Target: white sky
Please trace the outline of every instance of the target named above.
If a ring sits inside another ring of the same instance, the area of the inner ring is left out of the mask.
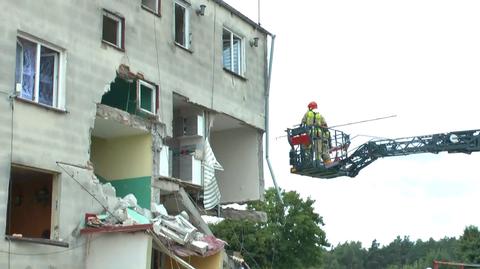
[[[355,121],[396,114],[397,118],[340,128],[353,136],[359,134],[392,138],[480,128],[478,108],[480,80],[480,1],[400,0],[287,1],[261,0],[261,24],[276,36],[270,103],[271,159],[278,183],[282,188],[299,192],[304,198],[309,196],[316,201],[316,212],[323,216],[328,240],[335,245],[345,241],[361,241],[364,247],[369,247],[374,238],[382,244],[388,244],[398,235],[409,235],[412,240],[433,238],[437,240],[445,236],[460,236],[466,225],[480,226],[479,204],[480,200],[480,152],[471,155],[442,153],[437,155],[426,154],[380,159],[361,171],[356,178],[317,179],[289,174],[288,153],[289,147],[285,138],[275,140],[276,136],[283,135],[286,128],[299,122],[309,102],[315,100],[330,126]],[[230,4],[257,22],[257,0],[227,0]],[[265,175],[267,187],[273,185],[270,174],[266,168]],[[353,142],[363,142],[367,139],[357,138]]]

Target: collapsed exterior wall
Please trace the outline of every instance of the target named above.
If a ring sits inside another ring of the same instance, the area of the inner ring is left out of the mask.
[[[104,0],[86,3],[54,0],[40,1],[0,1],[0,9],[7,11],[0,18],[0,63],[3,68],[0,73],[0,171],[0,230],[7,231],[8,225],[12,166],[25,167],[33,171],[40,170],[53,176],[55,196],[52,192],[52,229],[48,231],[50,240],[68,243],[68,249],[18,241],[0,240],[0,267],[25,268],[32,265],[53,268],[84,268],[85,240],[76,235],[78,222],[82,217],[78,212],[96,212],[102,209],[94,197],[97,191],[94,171],[60,163],[88,166],[91,159],[91,133],[95,125],[97,106],[122,65],[126,65],[146,80],[158,86],[158,110],[147,130],[152,136],[151,180],[160,173],[160,154],[166,137],[172,136],[173,105],[172,100],[174,92],[187,97],[189,101],[212,111],[228,115],[259,131],[259,136],[264,129],[264,92],[266,76],[267,40],[268,32],[245,21],[215,1],[189,1],[191,43],[188,49],[174,43],[172,36],[174,0],[161,1],[161,18],[145,10],[139,1],[119,0]],[[44,104],[38,89],[42,82],[28,75],[26,66],[18,67],[23,63],[19,51],[25,54],[32,43],[44,57],[54,55],[57,80],[53,98],[56,103]],[[243,39],[244,72],[240,74],[225,69],[222,63],[223,48],[220,44],[224,28],[238,35]],[[123,18],[125,35],[123,49],[101,41],[106,12]],[[31,77],[36,84],[30,88],[37,97],[29,100],[23,94],[25,81]],[[195,8],[204,2],[208,6],[204,16],[195,15]],[[151,193],[151,201],[158,202],[160,194],[155,188]],[[258,176],[259,187],[263,188],[263,171],[254,171]],[[254,37],[259,37],[258,47],[249,46],[248,41]],[[262,197],[260,190],[253,195],[248,195],[248,200]],[[253,148],[262,147],[260,141]],[[263,163],[259,157],[258,168]]]

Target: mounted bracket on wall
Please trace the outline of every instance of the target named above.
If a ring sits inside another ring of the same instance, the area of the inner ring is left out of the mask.
[[[200,16],[204,16],[206,7],[207,6],[203,4],[202,3],[196,11],[196,14]]]
[[[258,43],[259,39],[258,37],[254,37],[251,41],[250,39],[250,46],[253,47],[258,47]]]

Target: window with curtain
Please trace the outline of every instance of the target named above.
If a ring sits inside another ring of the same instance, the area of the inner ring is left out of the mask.
[[[16,51],[16,68],[15,72],[16,88],[19,93],[20,98],[52,107],[59,107],[58,97],[59,87],[59,74],[60,52],[41,43],[28,39],[22,37],[18,37]]]
[[[222,36],[223,44],[223,66],[224,68],[237,74],[243,76],[244,71],[243,40],[241,37],[235,34],[227,29],[223,29],[223,38]]]

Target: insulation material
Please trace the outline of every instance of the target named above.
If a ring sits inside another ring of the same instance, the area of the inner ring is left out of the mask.
[[[189,216],[184,212],[183,212],[175,216],[161,215],[153,220],[153,232],[172,249],[175,254],[185,257],[194,255],[197,256],[210,256],[217,253],[224,247],[225,242],[216,238],[213,236],[209,236],[199,232],[197,228],[193,226],[185,216]]]
[[[152,212],[155,216],[164,215],[168,216],[168,213],[166,209],[162,204],[152,203],[151,206],[151,210]]]
[[[211,209],[220,204],[221,195],[215,175],[215,170],[223,170],[223,168],[220,164],[216,159],[214,155],[213,151],[207,138],[204,144],[204,204],[204,208],[207,210]]]
[[[193,240],[190,245],[197,253],[202,253],[200,254],[205,255],[208,249],[209,244],[205,242],[201,241],[199,241]]]

